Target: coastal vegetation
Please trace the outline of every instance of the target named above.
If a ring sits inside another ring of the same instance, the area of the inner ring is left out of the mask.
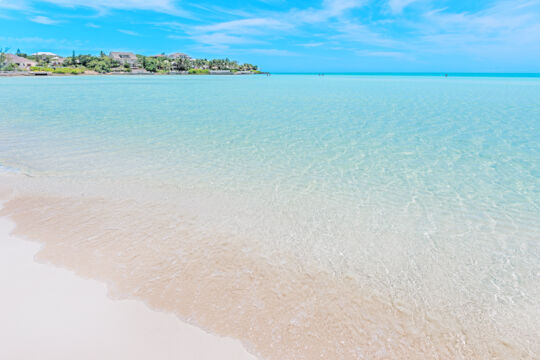
[[[157,74],[180,73],[202,75],[214,72],[223,73],[261,73],[256,65],[245,63],[241,64],[234,60],[226,59],[194,59],[183,53],[177,53],[168,55],[164,53],[152,56],[129,53],[112,52],[108,54],[102,52],[98,55],[72,53],[71,56],[63,57],[50,53],[42,52],[29,55],[18,50],[15,54],[8,54],[9,49],[0,49],[0,71],[16,71],[45,72],[55,74],[70,74],[74,75],[89,72],[104,74],[111,73],[153,73]]]
[[[36,72],[48,72],[56,74],[69,74],[74,75],[83,74],[85,71],[85,69],[80,67],[59,67],[55,68],[47,67],[37,66],[35,67],[31,67],[30,70]]]
[[[15,71],[16,69],[16,65],[7,61],[7,57],[6,54],[9,50],[9,48],[4,48],[0,47],[0,71]]]
[[[209,70],[207,69],[191,69],[187,72],[190,74],[209,74]]]

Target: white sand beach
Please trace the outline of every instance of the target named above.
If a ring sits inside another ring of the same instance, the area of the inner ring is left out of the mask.
[[[2,344],[0,348],[0,359],[23,360],[39,360],[131,359],[163,359],[208,360],[213,359],[250,360],[256,359],[246,351],[238,340],[211,335],[196,327],[180,321],[175,315],[153,311],[141,302],[132,300],[113,300],[108,297],[106,286],[94,280],[82,279],[68,270],[45,264],[37,263],[33,259],[41,246],[37,243],[19,239],[9,235],[14,225],[8,219],[0,218],[0,284],[2,292],[0,299],[0,337]]]

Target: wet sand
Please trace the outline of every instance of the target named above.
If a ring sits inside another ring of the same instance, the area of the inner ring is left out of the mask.
[[[198,360],[224,359],[237,360],[256,360],[242,346],[239,341],[206,333],[199,328],[181,321],[173,314],[153,311],[140,301],[132,300],[113,300],[107,296],[107,288],[103,283],[78,277],[73,272],[47,264],[35,262],[34,257],[41,245],[9,235],[15,225],[5,218],[0,218],[0,284],[3,292],[0,299],[1,337],[0,359],[32,360],[39,359],[43,360],[144,359],[175,359]]]
[[[264,256],[242,239],[198,228],[162,204],[130,200],[116,200],[99,197],[66,195],[59,196],[48,186],[46,195],[36,179],[13,174],[4,177],[6,187],[0,187],[0,197],[9,198],[0,211],[0,216],[7,216],[17,225],[12,234],[18,237],[39,241],[43,246],[37,255],[38,261],[65,267],[80,276],[108,284],[109,294],[120,302],[107,299],[104,285],[91,281],[100,291],[101,301],[111,304],[135,304],[148,313],[144,316],[165,316],[176,321],[174,316],[150,311],[134,299],[141,300],[152,309],[175,315],[211,333],[237,339],[264,359],[428,359],[532,359],[536,351],[533,339],[525,336],[502,334],[488,313],[471,309],[468,318],[460,318],[445,304],[416,304],[406,297],[392,297],[356,280],[353,274],[336,274],[305,264],[286,254]],[[187,358],[192,355],[182,355],[184,332],[174,327],[157,331],[144,318],[135,325],[112,320],[120,328],[110,332],[111,325],[101,324],[100,330],[81,333],[78,341],[70,340],[74,351],[85,353],[102,339],[109,339],[109,333],[123,338],[108,340],[104,353],[116,344],[131,343],[144,347],[146,351],[120,346],[116,351],[132,351],[134,355],[144,354],[143,358]],[[222,354],[231,354],[231,359],[243,359],[234,354],[243,353],[238,340],[219,349],[212,340],[208,342],[187,340],[194,348],[189,354],[197,354],[198,349],[216,351],[211,354],[192,357],[198,359],[228,359]],[[27,325],[55,323],[56,315],[44,320],[41,316],[50,316],[54,311],[44,308],[34,310],[35,316],[27,316],[28,311],[20,308],[18,318],[26,315]],[[12,304],[29,297],[34,305],[50,303],[42,293],[22,293],[11,298]],[[90,313],[83,308],[57,318],[74,320],[79,313]],[[79,304],[80,289],[74,288],[69,304]],[[78,335],[69,324],[60,327],[70,336]],[[154,347],[145,338],[163,333]],[[25,284],[42,282],[39,276]],[[43,331],[34,334],[34,338],[41,338]],[[19,330],[18,340],[27,332]],[[202,332],[209,339],[219,339]],[[138,327],[141,332],[130,335]],[[15,284],[25,282],[16,278]],[[91,314],[89,320],[99,318]],[[175,326],[186,326],[178,321]],[[10,321],[17,325],[16,317]]]

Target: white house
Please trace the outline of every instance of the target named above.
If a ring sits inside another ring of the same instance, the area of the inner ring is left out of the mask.
[[[186,59],[191,60],[191,57],[188,55],[184,53],[182,53],[176,52],[178,53],[173,53],[169,55],[168,54],[168,58],[173,59]]]
[[[60,56],[55,56],[50,59],[50,64],[53,66],[62,66],[65,59],[66,58],[58,57]]]
[[[37,62],[12,54],[5,54],[7,63],[10,64],[15,64],[19,69],[24,70],[29,70],[33,66],[37,66]]]
[[[133,68],[138,68],[138,59],[136,55],[134,53],[130,52],[110,52],[109,57],[113,60],[120,62],[122,65],[127,64],[128,64]]]
[[[51,52],[37,52],[31,55],[34,56],[47,56],[56,57],[60,57],[60,56]]]

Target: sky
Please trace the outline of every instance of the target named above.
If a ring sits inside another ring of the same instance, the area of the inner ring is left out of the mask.
[[[145,55],[154,55],[162,53],[183,52],[197,58],[228,58],[259,65],[262,70],[277,72],[540,72],[540,0],[304,0],[213,0],[0,0],[0,46],[28,53],[47,51],[63,55],[117,51],[130,51]]]

